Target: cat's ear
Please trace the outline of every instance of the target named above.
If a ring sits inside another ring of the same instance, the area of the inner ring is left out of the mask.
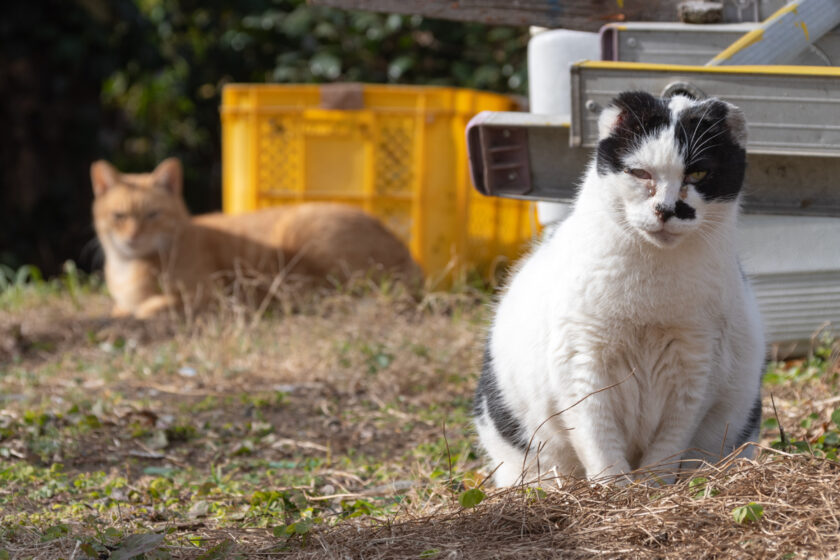
[[[615,105],[610,105],[603,110],[599,116],[598,121],[599,141],[609,137],[614,130],[619,125],[621,117],[622,109]]]
[[[163,161],[157,166],[153,172],[154,185],[158,188],[163,189],[176,196],[181,196],[183,185],[183,173],[181,163],[179,159],[173,157]]]
[[[119,172],[115,167],[105,160],[99,160],[91,164],[90,170],[92,186],[95,197],[101,196],[109,189],[115,185],[119,176]]]
[[[748,134],[746,120],[744,115],[740,108],[725,102],[723,102],[726,106],[727,111],[726,118],[727,125],[735,142],[742,148],[746,148]]]

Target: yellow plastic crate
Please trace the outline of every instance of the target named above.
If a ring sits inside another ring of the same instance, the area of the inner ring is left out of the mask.
[[[517,258],[538,229],[534,204],[523,201],[485,197],[475,192],[470,183],[464,130],[469,119],[481,110],[513,110],[512,100],[500,95],[456,88],[367,85],[336,86],[236,84],[225,86],[221,111],[223,134],[223,211],[235,214],[275,205],[312,201],[333,201],[356,205],[379,218],[408,244],[427,276],[445,284],[468,269],[477,269],[486,276],[502,260]]]

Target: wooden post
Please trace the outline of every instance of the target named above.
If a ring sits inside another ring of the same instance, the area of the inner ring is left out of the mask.
[[[683,0],[520,0],[513,2],[494,0],[308,0],[309,4],[389,13],[416,14],[426,17],[504,25],[526,26],[533,25],[554,28],[565,28],[590,31],[596,31],[606,23],[626,21],[677,21],[677,5]]]

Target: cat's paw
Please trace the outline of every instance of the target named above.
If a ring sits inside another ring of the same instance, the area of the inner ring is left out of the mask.
[[[634,480],[636,483],[650,487],[659,487],[673,485],[676,479],[676,475],[673,473],[669,473],[650,471],[639,471],[633,474]]]
[[[110,313],[110,316],[115,319],[129,318],[133,315],[131,311],[122,307],[118,305],[114,305]]]
[[[628,474],[623,474],[619,475],[615,475],[606,481],[610,484],[617,487],[622,488],[632,485],[635,482],[632,476]]]
[[[619,473],[602,476],[588,478],[593,484],[603,486],[610,486],[625,487],[633,484],[636,482],[634,476],[630,473]]]
[[[177,301],[172,296],[155,296],[146,300],[135,310],[134,315],[137,319],[145,320],[163,316],[167,313],[176,311],[177,307]]]

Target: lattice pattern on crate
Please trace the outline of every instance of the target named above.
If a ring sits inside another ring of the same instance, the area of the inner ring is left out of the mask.
[[[258,128],[258,142],[257,189],[262,192],[272,192],[276,194],[292,194],[296,192],[300,184],[301,154],[299,136],[294,118],[290,116],[267,116],[261,119]]]
[[[411,194],[415,175],[414,162],[415,122],[413,117],[407,116],[387,116],[381,115],[379,119],[379,132],[375,154],[375,190],[377,194]]]
[[[482,259],[495,257],[500,254],[513,255],[517,253],[517,248],[523,245],[523,239],[527,239],[536,233],[536,219],[531,214],[531,206],[528,202],[485,197],[471,191],[469,199],[467,227],[469,243],[469,254],[478,256]]]

